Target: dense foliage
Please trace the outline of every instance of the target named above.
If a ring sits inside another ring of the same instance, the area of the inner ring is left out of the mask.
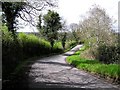
[[[7,27],[8,25],[8,30],[12,32],[14,34],[15,34],[15,30],[14,30],[16,27],[15,23],[16,25],[16,17],[18,17],[20,13],[20,11],[22,11],[24,7],[25,3],[19,2],[20,3],[12,2],[13,3],[9,2],[2,2],[2,8],[3,14],[2,14],[4,18],[3,19],[3,23],[6,23]]]
[[[29,35],[28,33],[28,35],[24,33],[19,33],[17,36],[17,38],[14,38],[12,33],[10,32],[8,32],[8,30],[6,26],[4,26],[2,30],[2,57],[3,63],[2,61],[3,65],[2,64],[3,68],[3,79],[9,78],[8,75],[9,77],[11,72],[12,73],[19,64],[28,58],[36,56],[47,55],[53,53],[58,53],[63,52],[62,46],[61,44],[57,44],[55,43],[52,50],[51,47],[50,42],[49,42],[44,39],[39,38],[36,36],[31,34]]]
[[[41,24],[40,26],[41,22],[41,16],[40,14],[39,19],[38,28],[41,30],[39,30],[43,37],[47,39],[49,41],[50,41],[51,46],[53,47],[55,40],[59,39],[58,38],[58,32],[62,27],[60,20],[61,20],[61,19],[58,13],[50,10],[49,9],[48,13],[43,16],[44,24],[44,25],[41,29]]]
[[[111,46],[101,45],[103,46],[98,46],[100,47],[96,50],[98,51],[96,55],[95,55],[98,60],[99,58],[99,62],[100,61],[107,64],[114,63],[119,63],[120,57],[120,47],[118,46]]]

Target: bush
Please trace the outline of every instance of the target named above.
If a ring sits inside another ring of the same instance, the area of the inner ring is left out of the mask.
[[[23,51],[26,56],[29,57],[30,56],[34,56],[46,54],[50,53],[50,47],[51,47],[49,42],[43,39],[40,39],[36,36],[31,34],[29,35],[22,33],[21,32],[18,36],[20,41],[22,44]]]
[[[17,37],[15,40],[11,33],[7,31],[7,27],[3,27],[2,36],[2,63],[3,75],[3,79],[7,78],[5,77],[10,75],[8,74],[13,71],[18,64],[19,64],[22,59],[23,61],[23,56],[22,51],[23,53],[22,48],[20,42],[19,42]]]
[[[96,58],[102,62],[107,64],[112,63],[118,63],[118,60],[120,60],[120,48],[116,46],[110,46],[102,45],[98,47],[98,55],[96,55],[97,57]]]
[[[60,41],[56,41],[53,46],[52,52],[55,53],[62,53],[63,52],[63,48],[61,42]]]
[[[66,48],[70,48],[70,49],[74,47],[77,43],[76,41],[67,41],[65,47]]]
[[[56,48],[63,49],[62,44],[60,41],[56,41],[54,44],[53,48]]]

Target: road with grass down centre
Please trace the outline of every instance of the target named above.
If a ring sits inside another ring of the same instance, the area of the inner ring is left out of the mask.
[[[41,60],[36,60],[36,62],[32,64],[30,70],[29,69],[28,82],[29,82],[28,85],[29,88],[84,88],[90,90],[88,89],[99,90],[119,90],[118,86],[116,85],[114,85],[100,78],[94,76],[84,71],[80,70],[77,69],[67,63],[66,62],[66,57],[73,54],[75,51],[79,50],[82,45],[78,45],[72,49],[68,52],[63,54],[51,56],[43,58],[39,59]]]

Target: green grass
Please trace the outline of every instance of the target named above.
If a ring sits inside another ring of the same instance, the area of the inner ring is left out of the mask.
[[[85,50],[85,46],[81,48],[79,52],[78,50],[74,55],[67,57],[67,62],[72,65],[78,68],[78,69],[82,69],[89,72],[96,74],[97,74],[103,77],[108,78],[108,77],[113,79],[114,81],[118,81],[120,78],[120,69],[118,67],[120,66],[117,64],[104,64],[100,62],[97,60],[91,60],[83,58],[80,57],[80,53],[84,51]]]

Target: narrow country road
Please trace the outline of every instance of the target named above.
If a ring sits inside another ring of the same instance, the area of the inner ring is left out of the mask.
[[[31,69],[29,71],[28,86],[30,89],[35,88],[87,88],[92,88],[94,90],[107,90],[105,89],[112,90],[119,90],[117,86],[115,85],[113,85],[103,80],[91,75],[90,74],[85,72],[86,71],[79,70],[73,67],[66,63],[65,58],[66,60],[66,57],[72,54],[79,49],[82,45],[78,45],[70,51],[64,54],[51,56],[47,57],[41,59],[36,61],[36,62],[32,64]]]

